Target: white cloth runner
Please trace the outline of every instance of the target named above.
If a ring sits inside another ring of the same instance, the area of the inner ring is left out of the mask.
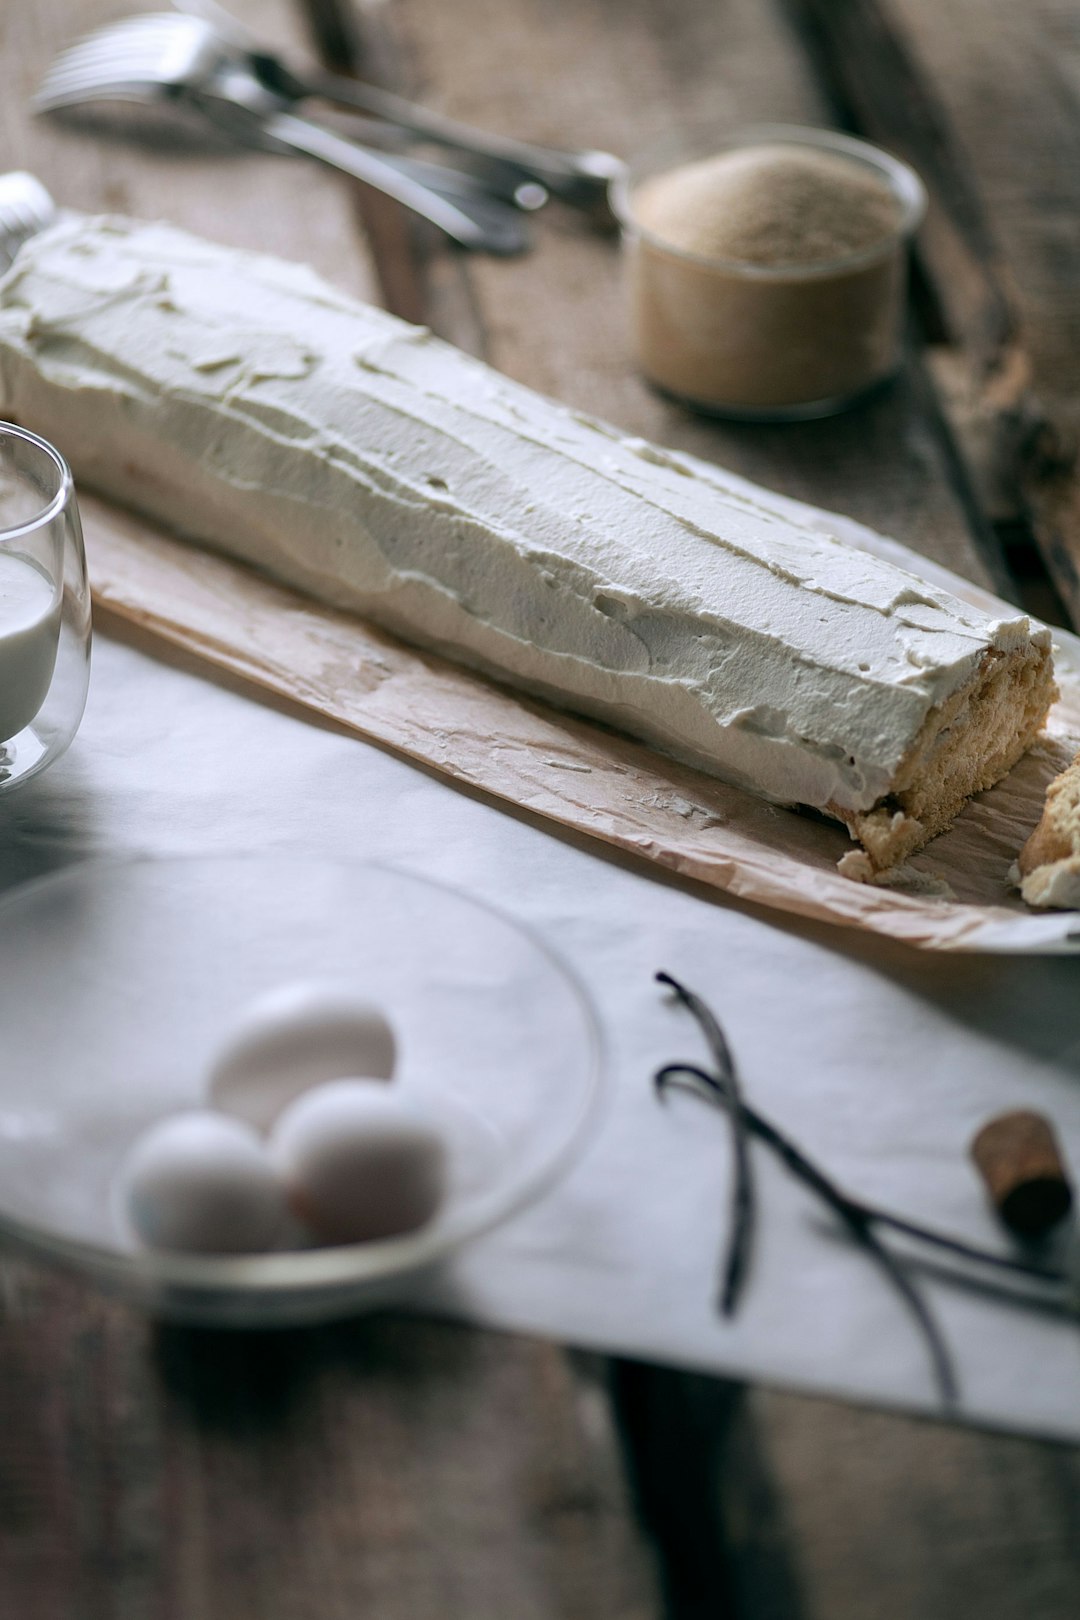
[[[751,1098],[798,1137],[851,1190],[989,1244],[1000,1240],[965,1152],[972,1130],[991,1113],[1016,1104],[1043,1109],[1056,1121],[1075,1168],[1080,1168],[1080,999],[1076,963],[1064,959],[939,958],[838,929],[807,926],[680,885],[490,805],[364,743],[294,717],[118,643],[99,637],[87,717],[71,752],[48,773],[0,802],[0,888],[99,855],[292,850],[389,861],[459,886],[540,928],[575,966],[596,999],[610,1052],[612,1105],[598,1138],[568,1178],[532,1210],[465,1253],[441,1274],[411,1283],[404,1303],[629,1354],[930,1412],[936,1404],[924,1344],[878,1271],[832,1232],[808,1198],[759,1152],[763,1227],[751,1284],[736,1323],[720,1321],[714,1309],[716,1266],[725,1221],[728,1157],[725,1122],[689,1097],[658,1106],[649,1079],[659,1063],[702,1052],[695,1030],[652,981],[659,966],[682,976],[714,1003],[728,1030]],[[1080,1438],[1080,1329],[938,1285],[929,1290],[960,1367],[966,1418],[1049,1435]]]

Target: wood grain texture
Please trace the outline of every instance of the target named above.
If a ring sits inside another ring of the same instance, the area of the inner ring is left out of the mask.
[[[929,0],[889,0],[898,23],[934,80],[938,100],[951,125],[991,226],[997,250],[1008,271],[1040,391],[1077,409],[1076,358],[1080,350],[1080,231],[1080,12],[1076,0],[1030,0],[1021,8],[1000,0],[951,0],[944,6]]]
[[[748,1415],[790,1539],[792,1573],[803,1605],[799,1620],[976,1620],[1066,1620],[1080,1611],[1080,1449],[984,1434],[762,1392],[754,1395]]]
[[[706,457],[788,493],[824,506],[835,505],[1001,593],[1011,590],[989,545],[973,533],[970,501],[955,477],[954,455],[918,358],[913,356],[899,382],[859,411],[821,422],[767,428],[723,424],[692,414],[655,393],[639,378],[629,344],[618,245],[566,210],[550,208],[537,222],[535,254],[518,264],[472,259],[459,266],[481,315],[480,347],[488,361],[540,390],[608,418],[630,432]],[[396,11],[413,77],[434,105],[491,127],[569,144],[604,146],[628,157],[671,143],[693,142],[762,120],[822,123],[828,109],[800,43],[775,0],[731,0],[673,8],[646,0],[507,0],[497,7],[475,6],[480,25],[465,39],[460,12],[431,0],[407,0]],[[523,106],[518,76],[491,64],[527,57],[532,81],[544,89]],[[439,327],[454,342],[458,331]]]
[[[1011,274],[1036,391],[1046,415],[1020,467],[1016,500],[1021,516],[1028,521],[1074,624],[1080,623],[1080,393],[1077,388],[1080,350],[1080,12],[1075,0],[1035,0],[1019,9],[997,0],[952,0],[946,9],[923,0],[894,0],[898,15],[922,61],[932,63],[943,106],[962,144]]]
[[[101,109],[100,122],[33,117],[27,104],[50,59],[61,46],[125,13],[113,0],[37,0],[34,5],[5,5],[0,11],[0,55],[5,75],[5,93],[0,99],[0,167],[27,168],[39,176],[62,206],[89,211],[122,212],[145,218],[164,218],[231,245],[306,259],[330,278],[359,297],[376,297],[376,281],[348,205],[348,182],[299,159],[235,152],[221,145],[168,131],[149,110],[127,109],[122,118]],[[303,37],[287,0],[239,0],[231,8],[279,44],[293,43]],[[149,150],[132,137],[136,129],[153,129],[156,137]]]
[[[209,1335],[154,1330],[143,1318],[74,1284],[14,1263],[0,1263],[0,1620],[279,1620],[456,1616],[469,1620],[603,1614],[646,1620],[657,1608],[651,1560],[630,1513],[604,1397],[574,1359],[553,1345],[411,1323],[370,1322],[292,1335]],[[377,259],[358,232],[354,186],[307,164],[169,140],[144,150],[128,140],[30,118],[25,102],[56,46],[117,15],[115,0],[46,0],[0,11],[0,62],[14,91],[0,100],[2,163],[37,172],[63,205],[168,219],[230,244],[306,259],[340,287],[378,300]],[[231,0],[232,9],[277,43],[303,43],[301,19],[286,4]]]
[[[797,1620],[935,1620],[976,1613],[983,1620],[1067,1620],[1080,1604],[1080,1546],[1074,1526],[1078,1450],[968,1433],[763,1391],[741,1402],[728,1385],[623,1363],[613,1369],[614,1388],[639,1506],[662,1554],[666,1612],[684,1619],[732,1613]],[[642,434],[713,459],[807,499],[840,506],[978,579],[1001,574],[978,477],[962,460],[963,449],[929,366],[915,362],[892,391],[850,417],[792,428],[736,428],[693,417],[650,392],[638,379],[627,347],[617,254],[570,215],[552,210],[540,223],[536,256],[517,266],[457,260],[453,271],[473,291],[462,303],[480,311],[468,345],[522,380]],[[682,9],[676,25],[670,6],[590,0],[506,0],[497,8],[475,7],[484,41],[462,48],[459,19],[429,0],[408,0],[397,10],[415,85],[444,110],[533,137],[607,146],[630,156],[682,127],[722,129],[763,118],[823,122],[829,100],[784,6],[739,0]],[[497,48],[506,60],[525,50],[545,94],[522,109],[512,75],[490,72]],[[973,16],[955,42],[958,55],[980,27]],[[948,29],[951,6],[935,0],[941,26]],[[434,318],[446,336],[461,341],[460,328]],[[1006,304],[997,336],[1009,337],[1011,314]],[[1008,268],[996,257],[995,270],[1008,288]]]
[[[918,0],[787,0],[837,111],[851,126],[910,161],[926,182],[931,202],[918,247],[932,307],[927,361],[966,470],[976,536],[989,556],[993,547],[992,517],[1011,526],[1014,544],[1026,526],[1073,623],[1080,623],[1080,483],[1075,454],[1078,416],[1073,378],[1080,348],[1075,287],[1080,255],[1074,228],[1080,161],[1080,43],[1064,24],[1061,4],[1018,8],[958,1],[945,7]],[[1043,257],[1037,269],[1015,224],[1016,196],[1024,196],[1031,230]]]
[[[539,1342],[403,1320],[369,1319],[316,1330],[236,1334],[156,1327],[72,1282],[12,1262],[4,1266],[0,1347],[0,1613],[14,1620],[278,1620],[350,1620],[359,1613],[385,1620],[534,1620],[600,1614],[619,1620],[647,1620],[658,1612],[653,1571],[634,1529],[604,1397],[593,1368]]]
[[[637,1502],[661,1552],[667,1614],[685,1620],[735,1616],[757,1620],[1070,1620],[1080,1606],[1080,1448],[996,1436],[759,1389],[749,1391],[696,1375],[621,1361],[612,1365],[611,1389],[625,1439]]]
[[[741,1398],[724,1384],[641,1366],[603,1368],[536,1342],[388,1319],[270,1337],[165,1332],[73,1283],[18,1264],[0,1266],[0,1616],[31,1620],[334,1620],[358,1614],[509,1620],[753,1616],[755,1620],[1073,1620],[1080,1607],[1080,1466],[1077,1450],[967,1433],[768,1392]],[[8,71],[0,121],[6,165],[33,167],[66,204],[166,215],[224,240],[307,257],[339,284],[370,294],[381,270],[393,303],[535,386],[810,500],[842,507],[986,584],[989,570],[972,531],[977,512],[922,364],[858,415],[792,429],[726,428],[691,416],[646,390],[627,351],[616,249],[564,210],[540,220],[536,255],[516,266],[467,259],[405,229],[374,261],[359,249],[345,186],[277,159],[141,154],[29,121],[23,101],[59,40],[119,10],[112,0],[40,0],[0,10],[0,54]],[[681,128],[769,118],[821,121],[826,96],[778,0],[458,0],[400,0],[392,10],[371,0],[360,46],[436,104],[497,129],[632,152]],[[1055,47],[1053,118],[1042,123],[1046,93],[1023,90],[1025,12],[1000,0],[902,0],[922,62],[935,61],[934,93],[970,146],[1031,330],[1042,298],[1055,308],[1031,340],[1042,387],[1073,387],[1052,356],[1075,327],[1055,266],[1072,264],[1071,183],[1056,108],[1069,106],[1076,9],[1057,0],[1035,0]],[[284,4],[229,0],[269,34],[292,38],[294,21]],[[620,1419],[636,1504],[661,1553],[659,1583],[619,1469],[613,1411]],[[331,36],[338,9],[321,0],[323,54],[355,52],[353,30]],[[1024,130],[998,191],[993,173],[1018,114]],[[1041,154],[1038,186],[1023,175],[1023,142]],[[987,93],[1004,98],[994,116],[966,125]],[[1052,174],[1055,200],[1042,216],[1039,200]]]

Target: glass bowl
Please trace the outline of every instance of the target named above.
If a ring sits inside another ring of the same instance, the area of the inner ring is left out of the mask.
[[[719,138],[674,144],[636,159],[612,182],[611,206],[622,228],[632,339],[643,374],[662,391],[706,413],[753,421],[797,420],[832,414],[860,399],[895,373],[901,360],[909,243],[924,214],[927,195],[912,168],[870,143],[827,130],[762,124]],[[635,200],[644,184],[686,164],[758,146],[825,154],[876,178],[895,201],[895,225],[871,245],[830,260],[761,264],[700,255],[671,244],[642,225]]]
[[[330,1318],[393,1300],[405,1278],[507,1220],[550,1187],[580,1151],[598,1117],[602,1080],[598,1028],[588,997],[570,969],[532,932],[465,895],[400,870],[300,856],[254,856],[103,862],[79,866],[22,887],[0,904],[0,1022],[5,1059],[0,1068],[0,1237],[35,1256],[63,1264],[163,1316],[208,1324],[273,1325]],[[205,1078],[212,1056],[241,1008],[255,997],[296,980],[345,986],[385,1007],[400,1041],[399,1086],[428,1099],[447,1130],[451,1190],[431,1224],[403,1237],[347,1246],[221,1257],[153,1252],[135,1247],[112,1210],[115,1173],[132,1142],[151,1123],[175,1110],[205,1105]]]
[[[83,713],[88,686],[91,631],[90,599],[81,529],[72,475],[62,456],[48,442],[13,424],[0,422],[0,793],[11,790],[59,757],[74,737]]]

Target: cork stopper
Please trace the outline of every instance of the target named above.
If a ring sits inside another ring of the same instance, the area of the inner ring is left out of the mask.
[[[970,1152],[999,1214],[1008,1226],[1023,1237],[1036,1237],[1046,1232],[1068,1213],[1072,1204],[1071,1184],[1050,1122],[1031,1110],[1015,1110],[996,1117],[985,1124],[974,1137]]]

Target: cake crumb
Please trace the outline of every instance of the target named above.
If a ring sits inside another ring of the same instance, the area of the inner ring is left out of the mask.
[[[1080,753],[1048,786],[1041,820],[1021,850],[1012,874],[1026,904],[1038,909],[1080,909],[1080,757]]]
[[[909,863],[903,862],[884,871],[875,871],[869,856],[862,849],[848,852],[838,863],[838,871],[844,876],[854,881],[907,894],[920,899],[955,901],[956,895],[947,881],[938,875],[920,870]]]

